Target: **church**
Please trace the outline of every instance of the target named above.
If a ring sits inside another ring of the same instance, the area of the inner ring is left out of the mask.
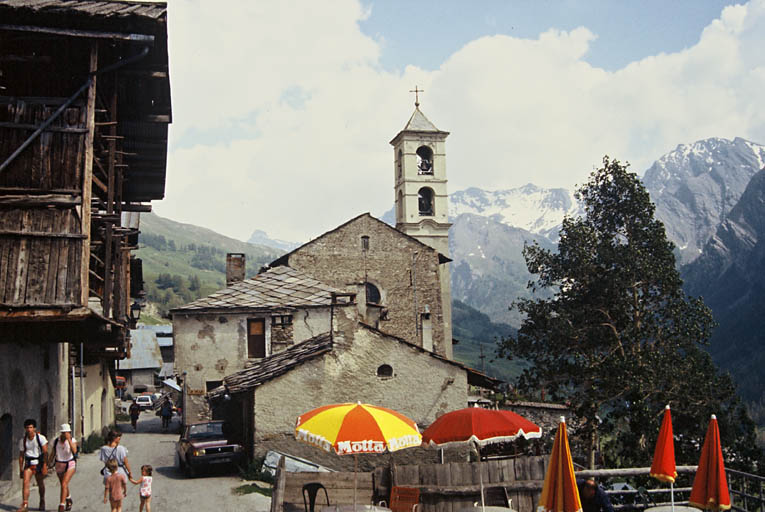
[[[176,373],[185,374],[185,422],[214,417],[228,420],[234,434],[247,446],[251,456],[269,449],[299,450],[291,444],[295,418],[307,410],[331,403],[362,401],[395,409],[425,426],[445,412],[467,406],[469,385],[492,389],[500,382],[453,360],[448,207],[445,142],[449,133],[435,128],[415,102],[415,109],[405,126],[392,140],[396,228],[364,212],[275,260],[253,278],[245,279],[243,255],[228,255],[227,288],[171,311],[176,350]]]

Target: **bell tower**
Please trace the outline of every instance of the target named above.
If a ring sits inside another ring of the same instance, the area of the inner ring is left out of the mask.
[[[448,202],[445,151],[445,141],[450,132],[439,131],[425,116],[419,108],[419,102],[417,97],[414,111],[406,125],[390,142],[394,149],[394,180],[396,229],[407,234],[432,247],[447,257],[449,253],[448,231],[451,225],[448,221]],[[416,88],[413,92],[417,94],[422,91]]]
[[[412,92],[416,93],[415,109],[405,127],[390,142],[394,149],[394,180],[396,229],[431,247],[446,258],[439,266],[441,316],[432,318],[428,304],[419,302],[415,297],[415,304],[419,342],[424,348],[441,354],[449,359],[453,359],[452,342],[452,319],[451,286],[449,263],[449,229],[445,147],[445,141],[449,133],[438,129],[421,111],[418,96],[421,91],[416,87]],[[435,346],[430,336],[436,328],[443,328],[443,345]]]

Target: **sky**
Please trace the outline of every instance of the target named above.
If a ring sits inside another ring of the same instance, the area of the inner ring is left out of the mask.
[[[582,184],[606,155],[628,163],[640,176],[656,159],[679,145],[711,137],[742,138],[765,145],[765,0],[742,3],[720,0],[644,0],[640,2],[593,0],[475,0],[408,0],[226,0],[168,0],[168,28],[173,109],[165,199],[153,202],[155,213],[177,221],[195,224],[244,241],[257,229],[273,238],[303,243],[366,211],[379,217],[393,205],[394,154],[389,142],[403,128],[414,110],[414,87],[420,87],[420,109],[440,130],[451,132],[445,144],[449,192],[472,187],[498,191],[532,183],[540,187],[573,189]]]

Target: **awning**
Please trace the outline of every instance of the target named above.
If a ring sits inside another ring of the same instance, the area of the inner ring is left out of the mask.
[[[181,391],[181,387],[173,380],[171,379],[167,379],[163,381],[162,380],[162,384],[167,386],[177,391]]]

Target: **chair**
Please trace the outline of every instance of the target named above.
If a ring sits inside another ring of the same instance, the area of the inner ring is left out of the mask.
[[[320,489],[324,491],[327,506],[331,505],[326,488],[320,482],[312,482],[303,485],[302,490],[305,508],[305,512],[314,512],[318,492]]]
[[[510,508],[510,500],[505,488],[501,486],[493,486],[484,488],[484,502],[486,506],[498,506]]]
[[[407,487],[394,486],[391,491],[390,507],[393,512],[415,512],[419,506],[419,501],[420,489]]]

